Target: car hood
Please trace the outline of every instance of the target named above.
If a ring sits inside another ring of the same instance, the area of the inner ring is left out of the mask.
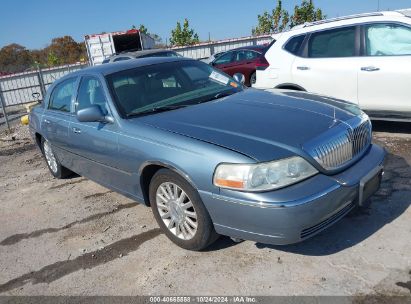
[[[146,116],[135,119],[148,125],[210,143],[244,154],[258,161],[268,161],[297,154],[303,154],[302,145],[333,127],[361,113],[357,106],[353,104],[327,97],[300,92],[292,91],[266,90],[247,89],[247,90],[210,102],[166,112]]]

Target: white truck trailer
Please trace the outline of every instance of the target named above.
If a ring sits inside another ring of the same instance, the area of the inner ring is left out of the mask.
[[[136,29],[130,29],[132,30],[97,34],[85,35],[85,42],[89,59],[90,65],[97,65],[102,63],[104,59],[118,53],[132,51],[136,51],[154,48],[155,42],[153,38],[148,35],[143,33]]]

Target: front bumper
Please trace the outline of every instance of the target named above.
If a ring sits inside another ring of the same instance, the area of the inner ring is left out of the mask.
[[[270,244],[284,245],[299,242],[313,236],[336,222],[359,204],[360,188],[365,178],[369,177],[371,172],[378,174],[378,168],[382,167],[386,153],[380,146],[372,145],[367,153],[355,164],[341,173],[331,176],[320,174],[302,182],[276,191],[260,193],[247,193],[222,189],[219,194],[200,191],[200,195],[213,221],[216,231],[220,234],[232,237]]]

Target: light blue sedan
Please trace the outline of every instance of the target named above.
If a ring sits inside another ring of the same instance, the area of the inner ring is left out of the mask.
[[[170,240],[188,250],[202,250],[216,240],[219,235],[273,244],[289,244],[307,239],[338,221],[351,210],[365,201],[379,188],[386,151],[372,143],[371,124],[367,116],[353,104],[302,92],[282,91],[261,91],[243,88],[238,74],[235,80],[201,62],[182,58],[148,58],[92,67],[72,73],[56,81],[49,89],[43,103],[31,111],[30,118],[30,131],[44,155],[52,175],[61,179],[74,172],[137,201],[150,205],[158,223]]]

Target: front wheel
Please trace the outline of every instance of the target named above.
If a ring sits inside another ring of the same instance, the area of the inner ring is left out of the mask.
[[[52,175],[57,178],[61,179],[69,176],[72,172],[66,168],[62,166],[55,154],[49,141],[43,138],[42,139],[41,144],[43,154],[45,158],[48,167]]]
[[[150,201],[153,213],[157,222],[170,240],[182,248],[190,250],[201,250],[205,248],[215,241],[218,237],[215,231],[210,217],[197,191],[184,179],[173,171],[166,169],[160,169],[154,176],[150,184]]]

